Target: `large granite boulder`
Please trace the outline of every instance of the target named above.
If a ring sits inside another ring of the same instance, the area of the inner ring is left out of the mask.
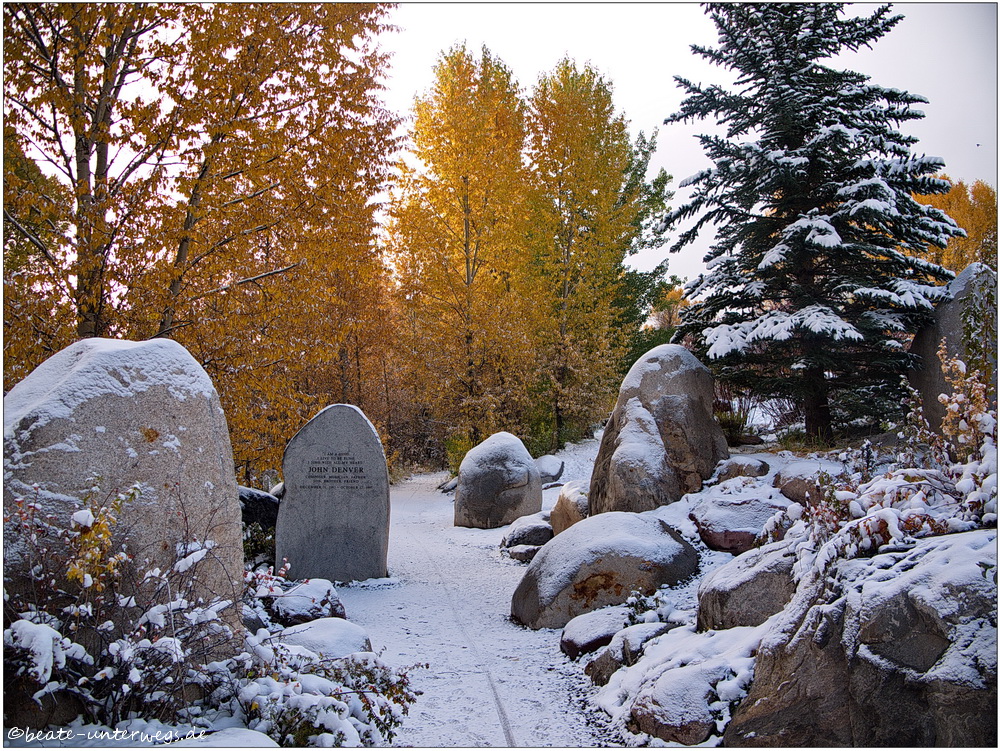
[[[602,438],[590,485],[589,508],[591,515],[613,511],[647,511],[679,500],[684,494],[700,490],[703,482],[712,475],[718,462],[730,456],[723,432],[713,417],[714,385],[710,372],[683,346],[666,344],[652,349],[635,363],[622,383],[617,401]]]
[[[873,557],[840,561],[830,572],[804,581],[760,645],[751,690],[735,711],[723,737],[725,746],[896,746],[996,746],[997,666],[996,530],[980,530],[919,540],[912,548],[882,553]]]
[[[741,626],[757,626],[784,608],[795,592],[792,570],[795,559],[794,551],[785,540],[745,552],[709,573],[701,582],[698,589],[698,607],[697,624],[699,631],[725,629]]]
[[[693,547],[662,521],[650,515],[611,512],[597,517],[588,517],[556,536],[540,550],[529,565],[512,598],[511,614],[515,620],[532,628],[561,628],[578,615],[606,606],[624,603],[634,590],[648,596],[664,585],[675,584],[692,576],[698,570],[698,556]]]
[[[460,465],[455,499],[454,526],[490,529],[509,524],[519,517],[540,512],[542,503],[542,485],[538,468],[528,451],[517,437],[507,432],[500,432],[491,436],[468,452]]]
[[[992,290],[995,296],[997,277],[994,271],[981,262],[968,265],[946,288],[950,298],[936,306],[934,321],[917,332],[910,346],[910,353],[920,356],[920,364],[908,374],[911,385],[920,393],[923,403],[924,415],[933,430],[938,430],[944,415],[944,407],[938,402],[938,395],[943,393],[950,394],[952,390],[945,380],[937,353],[943,337],[947,340],[947,352],[950,357],[957,357],[968,363],[969,350],[962,314],[971,307],[977,294],[982,295],[981,290]],[[995,342],[985,345],[989,355],[990,370],[988,374],[996,394],[997,366]]]
[[[115,529],[116,545],[127,543],[131,566],[172,571],[179,556],[194,565],[187,599],[240,601],[243,571],[241,516],[229,433],[217,393],[208,375],[181,345],[166,339],[137,342],[94,338],[78,341],[42,363],[4,397],[4,516],[12,514],[19,499],[31,500],[57,525],[65,529],[90,519],[85,508],[92,497],[103,502],[136,486],[139,494],[122,506]],[[4,531],[5,586],[10,593],[32,586],[24,570],[30,560],[22,529],[10,521]],[[229,606],[221,615],[233,629],[242,629],[238,609]],[[142,570],[124,576],[122,581],[142,581]],[[117,613],[123,624],[132,616],[124,607]],[[48,574],[59,579],[64,573],[50,570]]]

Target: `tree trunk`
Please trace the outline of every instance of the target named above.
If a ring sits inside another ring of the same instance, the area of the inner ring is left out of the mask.
[[[805,416],[805,425],[807,437],[811,438],[822,444],[829,445],[832,441],[832,421],[825,375],[821,369],[809,369],[803,374],[807,385],[803,401],[803,409]]]

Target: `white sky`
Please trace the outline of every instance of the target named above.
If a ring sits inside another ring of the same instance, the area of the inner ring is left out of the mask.
[[[654,171],[662,167],[673,176],[674,207],[684,200],[686,192],[675,187],[686,177],[710,165],[693,136],[708,129],[707,122],[662,126],[663,119],[678,110],[683,94],[672,79],[676,74],[698,82],[728,84],[733,78],[726,72],[690,52],[690,44],[717,45],[716,29],[699,5],[683,3],[565,3],[401,3],[389,17],[401,29],[382,38],[383,49],[393,53],[386,102],[396,112],[408,116],[415,94],[427,92],[433,81],[433,67],[441,52],[462,41],[476,53],[484,44],[510,68],[525,92],[566,53],[580,64],[588,61],[613,83],[616,104],[630,121],[633,134],[659,128],[658,149],[650,165]],[[897,3],[893,11],[906,17],[872,49],[842,56],[834,65],[868,74],[874,84],[902,89],[926,97],[925,119],[905,124],[902,130],[921,139],[914,151],[944,158],[949,176],[969,182],[978,179],[997,185],[997,5],[993,3]],[[711,238],[703,237],[679,254],[670,256],[670,272],[691,278],[699,272]],[[632,259],[636,267],[648,270],[665,255],[665,248],[650,257]],[[857,5],[858,13],[872,13],[877,5]]]

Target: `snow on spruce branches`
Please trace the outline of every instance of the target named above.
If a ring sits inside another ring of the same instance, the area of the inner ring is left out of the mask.
[[[821,61],[843,51],[869,46],[899,23],[885,5],[868,17],[844,18],[843,4],[709,4],[708,9],[721,37],[718,48],[692,47],[695,53],[738,74],[734,92],[677,78],[688,97],[668,122],[713,118],[726,127],[725,137],[702,135],[699,142],[715,166],[687,179],[693,197],[666,219],[670,226],[692,218],[695,224],[681,233],[672,250],[689,245],[708,222],[719,226],[716,241],[705,259],[710,271],[688,286],[696,302],[686,310],[678,338],[692,333],[723,379],[769,396],[795,398],[804,409],[808,435],[827,438],[831,429],[831,404],[839,394],[873,387],[890,391],[911,361],[900,340],[926,321],[944,292],[938,285],[952,273],[916,257],[930,245],[941,246],[964,233],[942,211],[917,203],[912,196],[947,192],[950,184],[933,176],[943,165],[942,159],[910,153],[917,139],[897,131],[899,124],[924,116],[915,106],[923,97],[869,83],[865,75],[826,67]]]

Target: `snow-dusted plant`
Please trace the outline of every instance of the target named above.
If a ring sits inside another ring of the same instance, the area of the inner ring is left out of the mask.
[[[701,135],[701,145],[714,165],[681,183],[692,188],[692,199],[668,216],[669,225],[695,220],[670,250],[676,251],[692,242],[706,223],[718,225],[716,240],[705,260],[709,270],[686,288],[693,303],[684,312],[675,340],[690,334],[718,376],[765,397],[792,397],[803,409],[808,436],[829,440],[837,395],[874,385],[892,388],[913,360],[905,347],[905,337],[931,318],[935,303],[948,294],[939,284],[953,274],[920,258],[929,245],[944,246],[950,238],[964,234],[943,211],[918,203],[913,196],[947,192],[950,183],[934,176],[944,162],[910,151],[917,139],[898,131],[899,124],[921,118],[920,96],[870,83],[866,76],[825,65],[839,53],[872,45],[902,20],[885,5],[866,16],[848,18],[841,3],[714,3],[707,6],[721,40],[716,48],[692,47],[697,54],[736,73],[734,89],[676,79],[688,96],[668,122],[711,118],[726,127],[723,136]]]
[[[916,538],[995,525],[997,520],[997,419],[987,400],[985,380],[979,371],[968,372],[962,360],[947,357],[943,341],[938,353],[953,394],[938,397],[947,409],[940,433],[932,432],[924,416],[918,392],[910,388],[910,409],[906,428],[900,434],[903,444],[894,458],[876,458],[870,445],[841,456],[849,468],[837,478],[822,474],[817,481],[817,491],[804,506],[796,503],[769,520],[762,538],[772,540],[782,535],[794,539],[798,556],[796,574],[801,577],[807,570],[822,570],[838,558],[877,553],[885,545],[910,544]]]
[[[4,602],[4,662],[6,675],[20,677],[36,702],[48,693],[79,698],[89,720],[111,726],[133,715],[164,720],[174,720],[190,701],[185,689],[197,675],[200,666],[217,656],[218,650],[233,638],[219,614],[233,602],[219,599],[206,603],[193,596],[200,565],[215,545],[209,540],[177,544],[176,561],[168,570],[143,570],[130,556],[126,545],[116,533],[119,511],[140,494],[138,488],[105,498],[95,486],[64,528],[33,499],[16,499],[5,521],[26,559],[16,569],[27,571],[27,577],[5,583]]]
[[[371,653],[359,653],[336,659],[321,659],[307,650],[283,644],[266,629],[247,639],[247,650],[236,657],[209,665],[207,685],[212,685],[211,704],[230,713],[249,728],[267,734],[282,746],[369,746],[389,744],[417,694],[410,686],[407,669],[392,669]]]

